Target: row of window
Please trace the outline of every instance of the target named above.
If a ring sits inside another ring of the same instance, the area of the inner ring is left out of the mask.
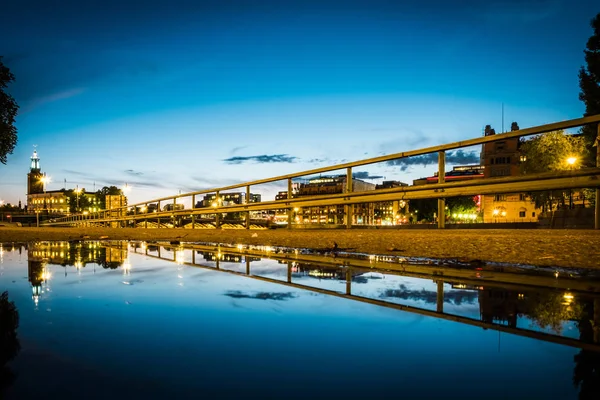
[[[499,157],[491,158],[491,163],[492,165],[497,164],[510,164],[511,162],[511,157],[507,157]]]
[[[60,199],[51,198],[47,199],[35,199],[33,200],[33,204],[44,204],[45,202],[48,203],[64,203],[64,199]]]
[[[507,201],[507,195],[505,194],[498,194],[494,196],[494,201],[497,202]],[[529,201],[529,200],[526,194],[522,193],[520,193],[519,196],[519,201]]]

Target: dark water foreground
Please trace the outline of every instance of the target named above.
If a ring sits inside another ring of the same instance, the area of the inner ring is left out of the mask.
[[[532,276],[476,268],[462,269],[403,264],[397,261],[369,257],[359,260],[257,247],[184,246],[141,242],[42,242],[0,246],[0,292],[8,291],[8,299],[0,307],[0,332],[2,356],[12,349],[16,357],[2,357],[2,395],[8,399],[49,398],[56,399],[155,398],[432,398],[599,399],[600,391],[600,280],[550,271]],[[11,325],[5,322],[13,302],[18,314],[17,345],[10,346]]]

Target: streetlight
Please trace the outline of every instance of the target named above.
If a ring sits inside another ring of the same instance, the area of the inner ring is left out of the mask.
[[[571,156],[566,159],[566,160],[567,165],[572,169],[574,169],[576,164],[578,160],[578,158],[574,156]],[[572,191],[572,189],[569,189],[569,207],[570,209],[573,208]]]
[[[50,182],[51,182],[51,178],[47,176],[44,174],[40,179],[41,184],[42,182],[43,187],[43,191],[44,195],[43,199],[44,203],[44,206],[42,210],[46,210],[47,208],[46,189],[47,184]],[[36,222],[37,222],[37,226],[39,227],[39,212],[38,215]]]
[[[78,212],[79,210],[79,194],[81,193],[82,189],[79,188],[77,184],[77,188],[75,189],[76,197],[76,210],[74,211]]]

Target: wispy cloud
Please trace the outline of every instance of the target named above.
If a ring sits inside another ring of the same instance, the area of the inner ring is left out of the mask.
[[[237,146],[239,147],[235,147],[230,150],[230,154],[234,154],[241,150],[242,150],[248,147],[249,146]]]
[[[86,90],[83,88],[74,88],[71,89],[53,93],[49,95],[35,98],[28,102],[23,108],[23,112],[27,112],[32,110],[42,105],[65,99],[71,98],[81,94]]]
[[[292,299],[296,297],[293,293],[289,292],[277,293],[279,292],[258,292],[254,294],[248,294],[237,290],[233,290],[223,293],[227,296],[238,299],[245,298],[251,299],[268,300],[285,300]]]
[[[385,178],[384,176],[376,175],[370,175],[370,173],[365,171],[360,171],[362,172],[355,172],[352,174],[354,178],[359,179],[380,179]]]
[[[124,171],[126,174],[135,176],[139,176],[143,175],[143,173],[139,171],[135,171],[131,169],[129,169]]]
[[[274,155],[266,155],[248,156],[244,157],[240,156],[232,157],[222,160],[228,164],[241,164],[249,162],[262,163],[292,163],[298,158],[284,154],[276,154]]]
[[[384,142],[379,145],[379,149],[380,153],[385,154],[393,153],[407,150],[411,150],[423,146],[429,142],[430,140],[429,136],[419,129],[403,128],[396,131],[400,132],[398,138],[396,139]]]
[[[387,165],[400,166],[401,171],[406,171],[410,165],[421,165],[425,166],[435,164],[438,162],[438,157],[437,153],[429,153],[429,154],[387,161]],[[466,152],[462,150],[458,150],[454,152],[448,152],[446,155],[446,163],[453,164],[469,164],[480,163],[479,155],[475,152]]]

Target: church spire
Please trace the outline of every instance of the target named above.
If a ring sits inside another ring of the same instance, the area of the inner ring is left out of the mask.
[[[31,164],[30,169],[32,172],[36,171],[40,171],[40,160],[37,154],[37,150],[36,149],[37,145],[34,145],[34,150],[33,154],[31,158]]]

